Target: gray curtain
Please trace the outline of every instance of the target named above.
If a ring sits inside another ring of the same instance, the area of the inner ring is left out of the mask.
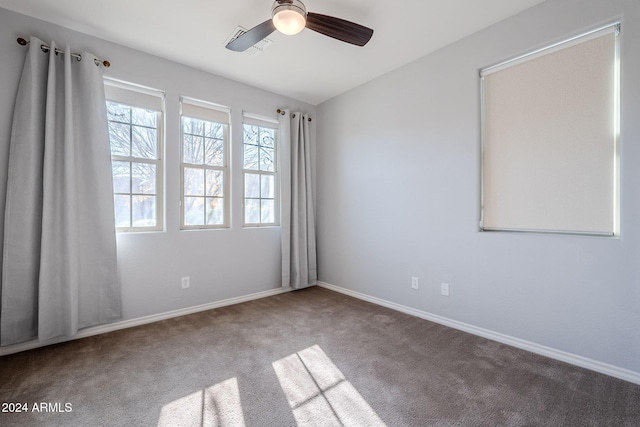
[[[51,42],[49,53],[41,51],[42,40],[31,38],[16,100],[10,146],[4,232],[1,307],[0,316],[0,345],[7,345],[36,338],[44,340],[60,336],[72,336],[81,328],[112,321],[121,316],[121,304],[117,268],[110,153],[102,70],[90,53],[83,53],[80,61],[70,55],[70,46],[64,48],[65,54],[55,54],[56,44]]]
[[[280,116],[281,174],[281,204],[282,208],[281,225],[282,271],[282,286],[288,286],[297,289],[315,285],[317,281],[317,267],[314,208],[312,188],[310,126],[309,117],[298,112],[292,113],[285,109],[285,114]]]

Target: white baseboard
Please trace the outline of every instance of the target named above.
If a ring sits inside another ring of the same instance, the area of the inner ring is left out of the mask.
[[[45,346],[105,333],[133,327],[168,319],[226,306],[263,298],[280,294],[291,291],[293,288],[278,288],[274,289],[237,297],[200,305],[147,316],[91,327],[80,330],[77,334],[72,337],[62,337],[44,341],[33,340],[8,346],[0,347],[0,357],[19,352]]]
[[[482,337],[541,355],[594,371],[640,385],[640,373],[615,366],[563,351],[517,338],[461,322],[413,308],[392,302],[334,285],[318,281],[318,286],[328,289],[401,312]]]

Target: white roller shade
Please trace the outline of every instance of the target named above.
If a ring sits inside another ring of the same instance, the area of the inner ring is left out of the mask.
[[[613,235],[617,230],[617,69],[616,26],[599,32],[535,54],[482,72],[483,120],[483,197],[482,228],[489,230],[522,230]]]
[[[208,121],[225,124],[229,124],[229,117],[230,109],[220,105],[185,97],[181,97],[181,114],[184,116]]]
[[[124,104],[148,109],[156,111],[163,111],[164,92],[159,90],[153,89],[124,82],[112,79],[105,78],[105,96],[108,101],[113,101]]]
[[[246,124],[253,125],[265,128],[279,129],[279,125],[278,120],[263,116],[245,112],[243,112],[243,123]]]

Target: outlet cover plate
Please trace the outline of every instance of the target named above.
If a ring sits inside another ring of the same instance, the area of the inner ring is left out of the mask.
[[[441,295],[444,296],[449,297],[449,284],[447,283],[441,283]]]

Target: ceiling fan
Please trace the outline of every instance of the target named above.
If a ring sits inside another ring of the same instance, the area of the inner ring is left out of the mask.
[[[359,46],[363,46],[369,41],[373,34],[373,30],[358,24],[338,18],[306,11],[304,4],[298,0],[275,0],[272,6],[272,18],[254,27],[238,37],[230,41],[225,47],[231,50],[241,52],[246,50],[268,36],[276,30],[288,35],[294,35],[306,28],[344,42]]]

